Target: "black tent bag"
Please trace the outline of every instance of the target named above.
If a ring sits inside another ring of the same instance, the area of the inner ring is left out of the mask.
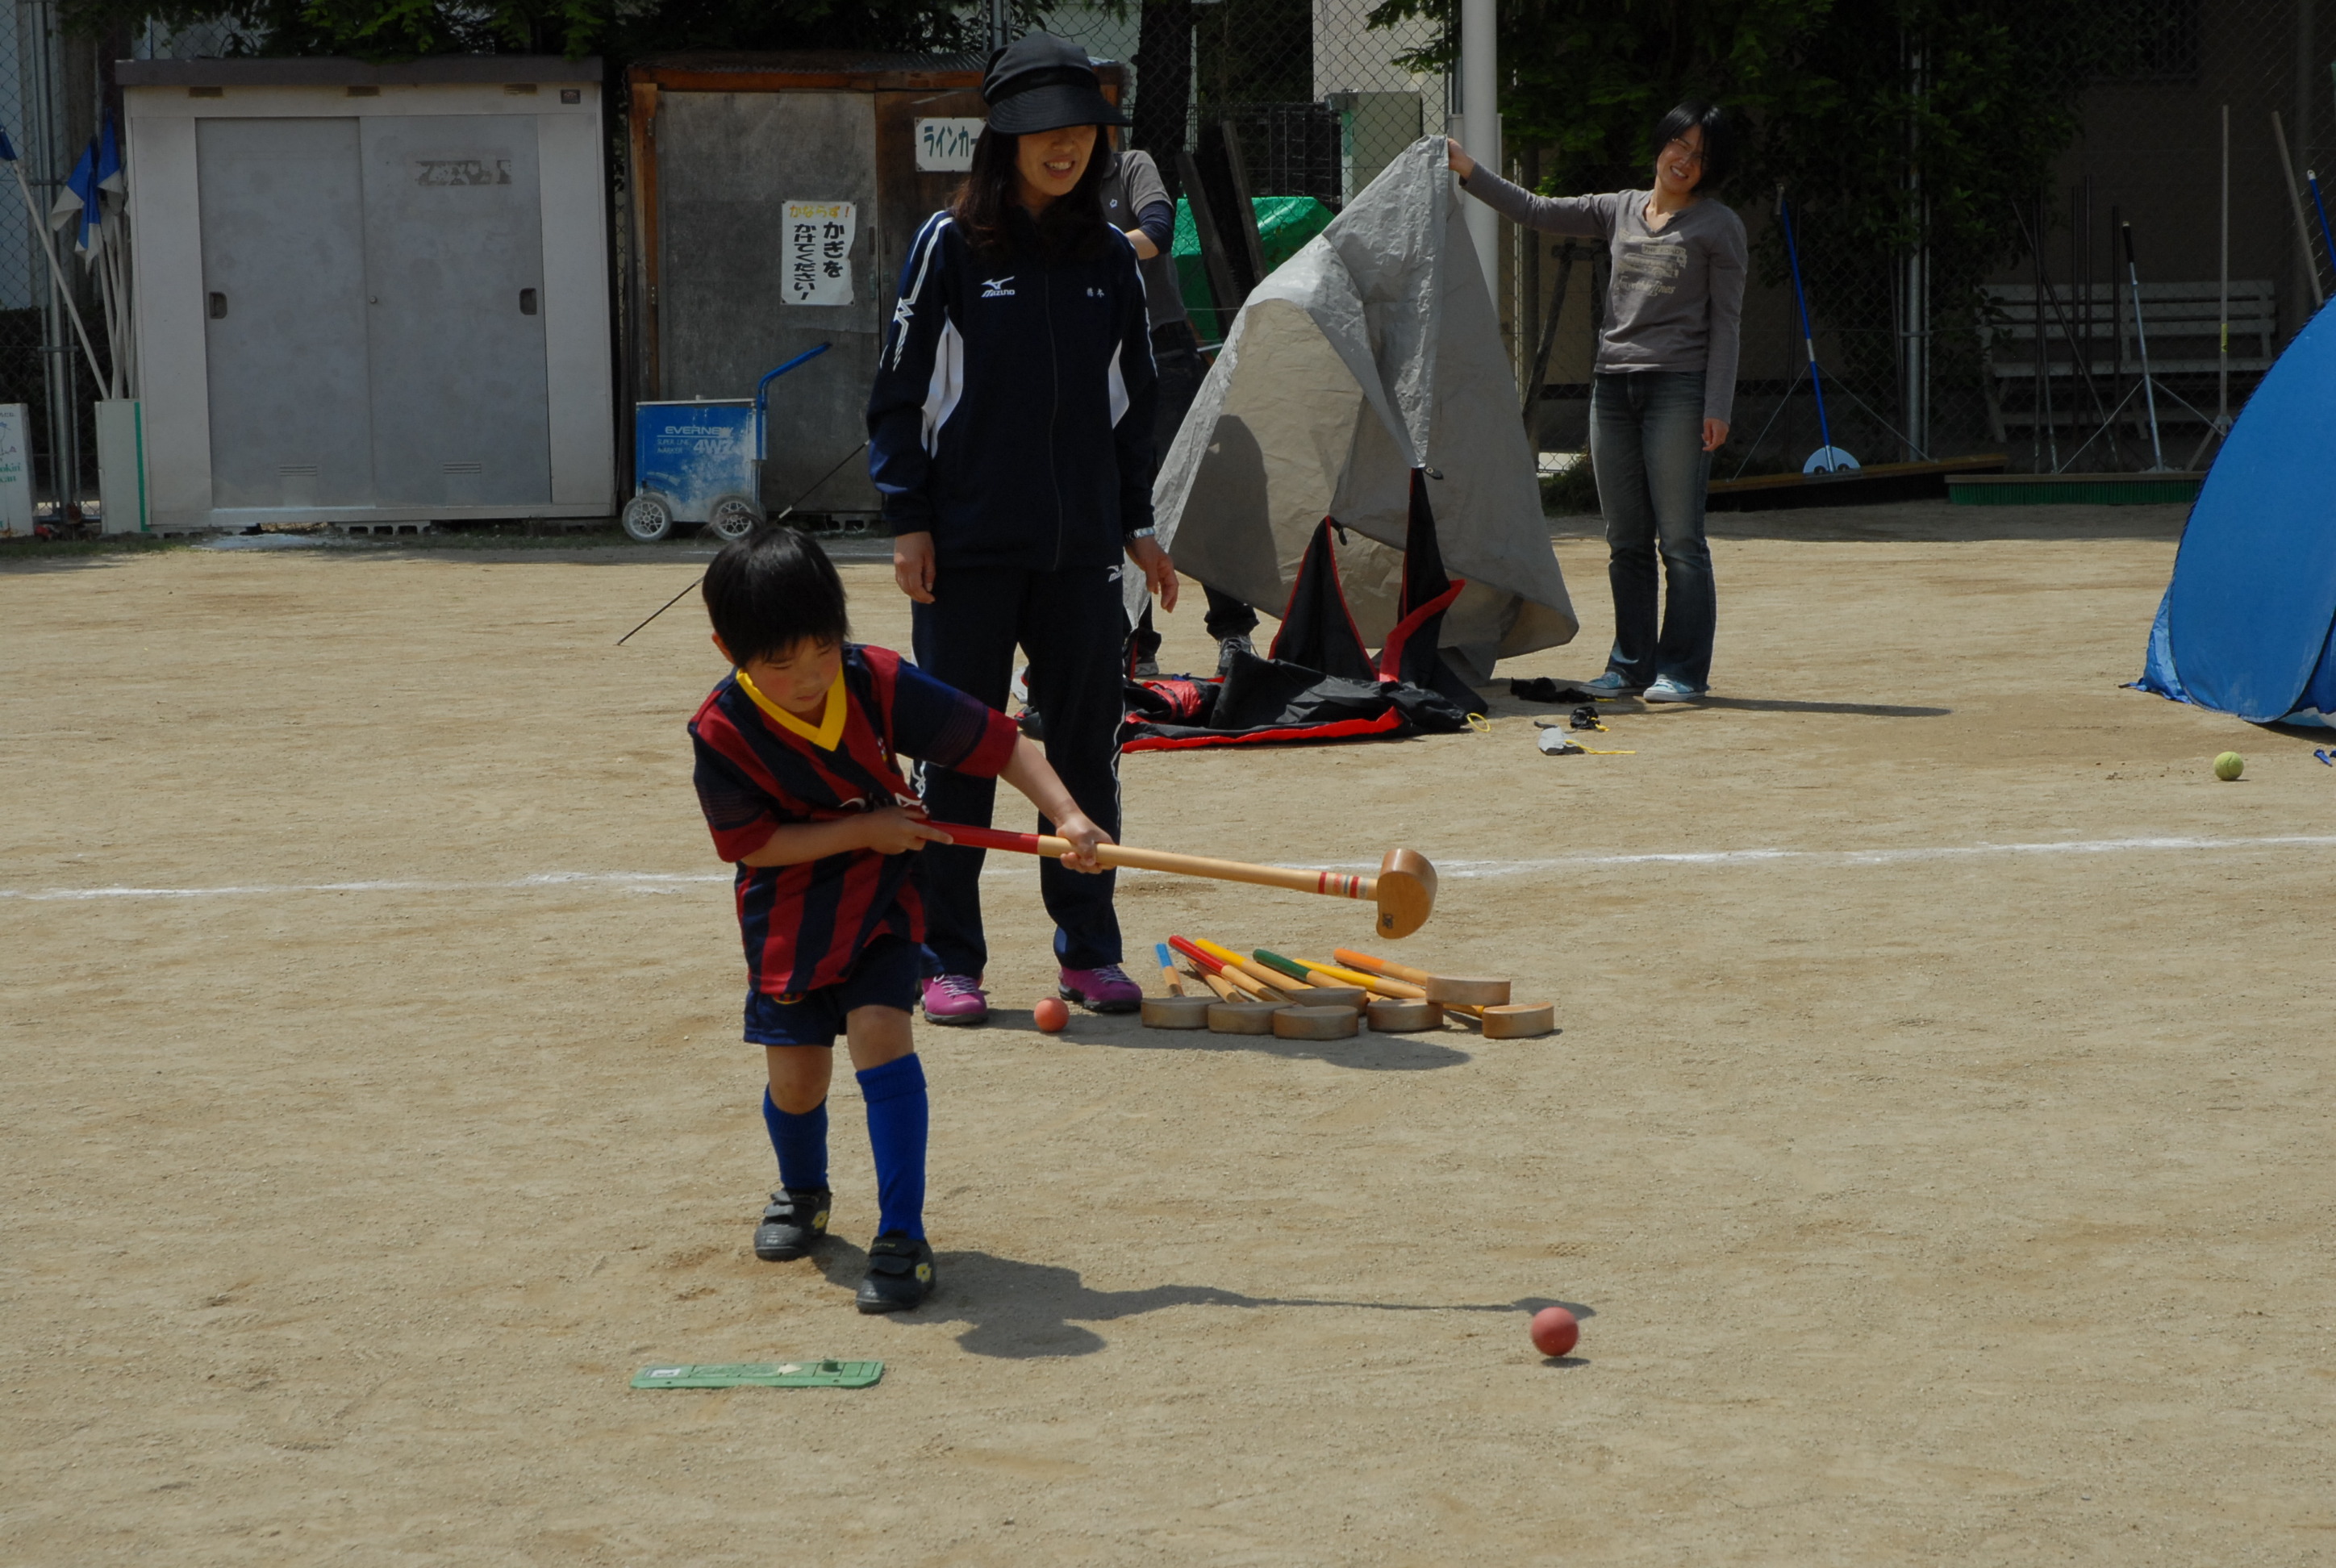
[[[1445,665],[1434,640],[1443,612],[1460,588],[1445,578],[1435,551],[1432,514],[1426,513],[1424,490],[1415,473],[1414,518],[1406,560],[1402,619],[1376,662],[1366,650],[1342,595],[1331,537],[1336,522],[1326,518],[1310,541],[1268,658],[1237,652],[1221,681],[1169,680],[1130,683],[1122,750],[1135,751],[1280,743],[1314,743],[1453,732],[1465,728],[1475,696]],[[1460,697],[1398,676],[1397,671],[1416,672],[1458,688]],[[1423,533],[1428,558],[1417,561]]]

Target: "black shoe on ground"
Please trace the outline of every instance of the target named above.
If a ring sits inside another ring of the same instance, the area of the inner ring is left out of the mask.
[[[856,1303],[861,1313],[875,1314],[914,1309],[930,1298],[936,1285],[932,1250],[927,1241],[895,1232],[880,1236],[870,1245],[868,1272],[857,1290]]]
[[[754,1249],[757,1257],[767,1261],[789,1261],[806,1256],[826,1233],[831,1207],[831,1193],[826,1190],[783,1189],[773,1193],[754,1235]]]
[[[1256,657],[1256,650],[1250,638],[1245,635],[1237,634],[1219,640],[1220,657],[1216,673],[1221,677],[1228,673],[1237,654],[1246,654]]]

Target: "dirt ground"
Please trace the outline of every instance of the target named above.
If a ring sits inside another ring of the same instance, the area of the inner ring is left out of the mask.
[[[1491,734],[1348,747],[1127,759],[1128,837],[1161,846],[1362,869],[1401,841],[1445,868],[1437,914],[1401,955],[1557,1002],[1562,1035],[1511,1044],[1452,1030],[1320,1046],[1156,1032],[1092,1017],[1046,1038],[1027,1011],[1052,980],[1029,862],[991,872],[993,1027],[918,1032],[935,1094],[930,1213],[942,1290],[927,1310],[889,1321],[851,1309],[875,1205],[850,1076],[835,1094],[836,1240],[816,1261],[757,1263],[748,1235],[772,1179],[726,891],[693,803],[684,718],[721,671],[690,601],[619,650],[611,642],[702,564],[685,550],[190,551],[33,561],[0,570],[0,1560],[11,1563],[2303,1563],[2336,1553],[2330,1048],[2321,1026],[2336,783],[2312,743],[2130,692],[2180,520],[2173,510],[1948,508],[1715,518],[1722,625],[1712,705],[1611,717],[1612,756],[1538,755],[1530,704],[1496,700]],[[1360,905],[1134,875],[1120,898],[1133,954],[1173,930],[1308,953],[1368,937]],[[647,1364],[880,1357],[870,1391],[632,1392]],[[1610,635],[1601,545],[1559,538],[1583,635],[1501,673],[1592,675]],[[904,606],[875,564],[849,567],[861,636],[904,642]],[[1526,1341],[1528,1311],[1556,1300],[1583,1318],[1578,1353],[1545,1362]],[[1205,657],[1197,606],[1169,619],[1171,665]],[[2214,782],[2211,756],[2246,752],[2243,781]]]

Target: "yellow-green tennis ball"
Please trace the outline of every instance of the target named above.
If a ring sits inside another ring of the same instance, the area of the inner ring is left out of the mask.
[[[2242,775],[2245,765],[2244,758],[2239,753],[2226,751],[2216,757],[2213,765],[2215,776],[2220,780],[2227,782],[2237,780]]]

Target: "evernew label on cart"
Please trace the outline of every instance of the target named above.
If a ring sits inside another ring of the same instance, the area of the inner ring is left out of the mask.
[[[787,304],[800,306],[850,306],[853,301],[851,258],[856,228],[856,204],[849,201],[788,200],[784,205],[784,230],[783,297]]]

